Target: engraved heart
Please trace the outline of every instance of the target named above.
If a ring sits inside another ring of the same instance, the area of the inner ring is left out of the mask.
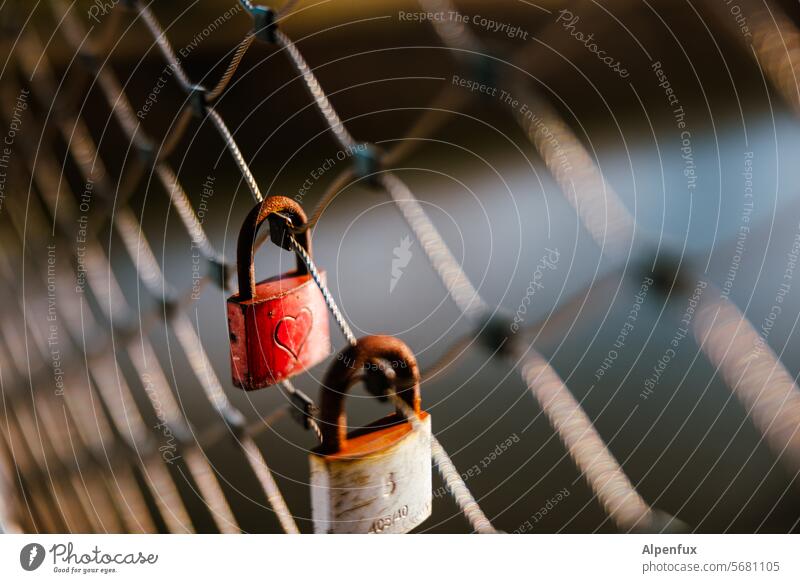
[[[299,356],[310,334],[313,321],[313,314],[307,306],[300,310],[296,316],[285,316],[277,323],[274,334],[274,338],[277,345],[291,354],[295,360],[299,360]]]

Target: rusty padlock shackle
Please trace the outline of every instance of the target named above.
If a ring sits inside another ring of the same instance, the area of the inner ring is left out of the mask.
[[[344,404],[346,393],[353,384],[360,379],[362,372],[372,370],[385,370],[385,366],[381,361],[388,361],[395,374],[396,393],[411,407],[418,417],[421,411],[420,378],[419,368],[413,353],[403,341],[391,336],[376,335],[363,337],[358,340],[356,345],[348,347],[339,354],[328,370],[324,379],[321,392],[320,413],[322,440],[322,450],[326,453],[333,453],[340,450],[347,440],[347,420]]]
[[[268,219],[270,224],[270,238],[274,243],[287,250],[292,250],[288,240],[287,227],[294,228],[307,224],[307,217],[301,206],[295,200],[282,196],[271,196],[254,206],[245,218],[240,231],[237,243],[237,267],[239,287],[239,300],[252,299],[255,295],[256,284],[254,263],[256,235],[263,222]],[[311,234],[306,230],[295,235],[297,241],[311,257]],[[303,275],[309,272],[298,255],[297,259],[297,275]],[[287,219],[291,223],[287,226]]]

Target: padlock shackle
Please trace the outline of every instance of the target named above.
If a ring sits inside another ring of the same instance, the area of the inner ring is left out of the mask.
[[[254,262],[256,237],[260,227],[265,220],[269,219],[270,225],[270,237],[274,243],[286,249],[291,250],[286,233],[285,220],[276,213],[290,217],[293,228],[301,227],[307,223],[307,217],[301,206],[295,200],[282,196],[271,196],[254,206],[245,218],[240,231],[237,243],[237,268],[239,287],[239,300],[250,300],[256,295],[256,283]],[[304,230],[295,235],[298,242],[310,256],[312,255],[311,236],[308,230]],[[303,275],[308,273],[306,266],[297,255],[297,275]]]
[[[362,378],[363,372],[373,370],[385,370],[387,362],[394,373],[395,392],[411,407],[418,417],[421,411],[420,376],[418,365],[413,353],[403,341],[391,336],[376,335],[363,337],[358,340],[356,345],[348,347],[341,352],[333,362],[327,372],[322,385],[320,409],[320,427],[322,435],[322,451],[328,454],[340,451],[347,441],[347,419],[344,403],[347,392],[354,383]]]

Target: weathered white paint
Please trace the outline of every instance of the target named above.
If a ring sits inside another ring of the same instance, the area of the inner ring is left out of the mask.
[[[414,429],[397,442],[367,455],[346,458],[314,454],[310,455],[312,508],[315,533],[370,533],[393,534],[408,532],[430,516],[432,503],[431,434],[430,416],[425,416]]]

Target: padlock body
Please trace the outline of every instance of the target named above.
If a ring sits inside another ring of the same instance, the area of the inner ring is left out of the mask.
[[[256,285],[256,292],[252,299],[240,300],[238,294],[231,296],[227,301],[228,324],[231,349],[231,364],[233,383],[242,389],[253,390],[272,385],[300,373],[323,360],[330,352],[328,312],[322,293],[310,275],[298,275],[294,272],[263,280]],[[322,271],[321,276],[324,282],[325,275]]]
[[[429,414],[421,412],[417,429],[395,414],[374,423],[369,427],[351,434],[343,451],[328,455],[310,454],[310,477],[312,501],[312,515],[315,533],[395,534],[408,532],[428,518],[432,510],[431,422]]]

